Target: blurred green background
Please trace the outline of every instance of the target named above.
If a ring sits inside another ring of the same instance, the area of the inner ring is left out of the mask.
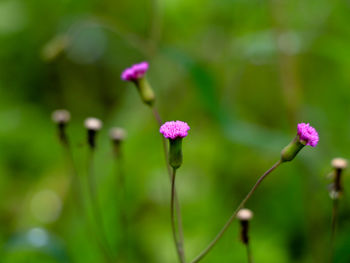
[[[184,163],[178,172],[177,185],[183,216],[186,254],[188,261],[194,258],[216,234],[258,177],[279,158],[280,151],[295,135],[297,122],[309,122],[319,131],[320,141],[317,148],[306,147],[293,162],[284,164],[266,180],[248,203],[255,215],[251,225],[252,252],[256,262],[329,262],[331,203],[327,189],[330,160],[334,157],[348,157],[350,145],[349,101],[350,97],[350,1],[326,0],[273,0],[269,1],[257,0],[116,0],[1,0],[0,5],[0,196],[0,228],[1,262],[105,262],[92,231],[87,230],[86,218],[75,209],[70,192],[70,171],[51,119],[51,112],[59,107],[71,110],[72,120],[68,129],[79,176],[86,184],[86,132],[83,126],[84,118],[91,116],[101,118],[105,124],[99,136],[95,165],[99,196],[106,233],[114,255],[128,254],[128,262],[177,263],[171,232],[169,216],[170,186],[165,168],[160,135],[151,110],[140,101],[134,85],[120,81],[121,71],[135,62],[150,61],[150,68],[147,75],[157,95],[157,107],[164,120],[184,120],[192,127],[184,143]],[[131,239],[126,253],[121,237],[118,195],[118,168],[114,162],[108,131],[113,125],[125,128],[129,134],[123,146],[123,170],[126,178],[128,221]],[[239,241],[239,223],[235,222],[203,262],[246,262],[245,248]],[[340,205],[339,223],[334,262],[350,262],[350,198],[346,191],[350,186],[350,180],[346,173],[344,179],[345,194]]]

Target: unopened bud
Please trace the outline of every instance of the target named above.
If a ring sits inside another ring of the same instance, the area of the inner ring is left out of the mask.
[[[55,110],[52,114],[52,118],[53,122],[57,123],[58,124],[64,123],[65,124],[69,122],[71,117],[70,112],[64,109],[57,109],[59,110]]]
[[[242,210],[241,208],[237,214],[237,218],[241,221],[248,221],[252,219],[253,217],[253,212],[249,209],[243,208]]]
[[[110,129],[110,133],[109,134],[112,141],[123,141],[125,139],[126,135],[126,131],[122,128],[115,127]]]
[[[55,110],[52,114],[52,120],[57,124],[58,130],[58,134],[60,141],[64,144],[68,145],[68,138],[66,134],[66,127],[69,121],[70,121],[70,116],[71,118],[69,111],[62,109],[58,110]]]
[[[96,145],[96,135],[98,131],[102,128],[102,121],[96,118],[90,117],[85,120],[85,126],[88,132],[88,139],[87,137],[88,143],[91,149],[94,149]]]
[[[86,129],[91,130],[97,131],[101,129],[102,128],[102,124],[101,120],[98,119],[93,117],[91,117],[86,119],[84,124],[85,124]]]
[[[347,167],[347,160],[343,158],[334,158],[331,162],[331,164],[334,169],[334,177],[333,175],[334,180],[332,184],[330,186],[330,197],[333,199],[337,199],[340,197],[341,197],[343,191],[342,178],[342,174],[343,170]]]
[[[342,170],[346,168],[347,168],[348,163],[346,159],[342,158],[334,158],[333,160],[332,158],[331,164],[334,169],[342,169]]]
[[[252,218],[253,216],[253,212],[250,210],[245,208],[240,210],[239,211],[237,214],[237,218],[239,219],[241,227],[240,235],[242,243],[247,244],[249,243],[249,222]]]
[[[115,156],[118,158],[122,157],[121,156],[121,145],[126,136],[126,132],[124,129],[115,127],[116,128],[111,128],[110,133],[111,134],[109,134],[113,144],[113,148]]]

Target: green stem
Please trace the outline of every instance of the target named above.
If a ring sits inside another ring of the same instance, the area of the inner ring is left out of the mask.
[[[97,236],[95,231],[93,231],[91,226],[89,223],[86,211],[84,205],[82,186],[75,164],[71,148],[69,142],[68,138],[65,136],[65,140],[61,140],[63,148],[64,148],[66,159],[69,164],[71,171],[72,183],[73,191],[75,196],[75,200],[79,216],[80,216],[85,219],[87,225],[86,226],[89,234],[91,234],[95,236],[92,240],[96,240],[97,244],[101,251],[105,260],[105,262],[112,262],[111,258],[110,257],[106,251],[103,245],[99,240]]]
[[[177,252],[180,262],[183,263],[185,262],[183,250],[182,245],[178,239],[177,236],[176,232],[176,228],[175,210],[174,202],[175,192],[175,185],[176,169],[174,168],[173,170],[171,184],[171,201],[170,208],[171,219],[171,223],[173,235],[173,237]]]
[[[72,152],[68,143],[63,143],[64,150],[65,152],[66,160],[69,165],[71,172],[72,187],[75,196],[74,197],[76,204],[77,208],[81,214],[85,213],[84,209],[84,205],[82,195],[81,182],[80,182],[76,167],[75,166],[74,160]]]
[[[246,245],[247,258],[247,262],[249,263],[253,263],[253,260],[251,250],[250,244],[248,241]]]
[[[94,150],[95,149],[91,148],[89,153],[88,164],[87,162],[88,170],[88,180],[89,194],[91,202],[92,212],[96,224],[100,233],[100,238],[103,240],[99,242],[102,250],[106,258],[108,259],[107,262],[113,262],[111,254],[112,254],[110,248],[109,250],[109,245],[107,237],[106,238],[104,228],[103,221],[101,211],[98,200],[97,195],[96,185],[94,173],[94,168],[93,164],[94,158]]]
[[[336,235],[336,231],[338,212],[338,208],[339,202],[338,198],[337,198],[333,199],[332,215],[331,226],[331,232],[330,257],[330,262],[333,262],[334,252],[335,243]]]
[[[215,245],[220,239],[226,231],[231,224],[233,220],[234,220],[238,212],[245,204],[246,203],[257,188],[266,177],[269,174],[274,170],[281,164],[281,160],[277,162],[259,178],[248,194],[246,196],[241,202],[237,208],[220,231],[216,236],[209,244],[191,263],[195,263],[200,261]]]
[[[120,253],[122,256],[123,261],[129,262],[128,261],[128,251],[129,247],[128,228],[128,224],[126,206],[127,208],[126,201],[127,201],[126,194],[125,177],[123,167],[123,162],[122,157],[120,152],[115,156],[116,176],[116,189],[118,189],[118,191],[116,191],[119,208],[120,213],[116,215],[120,218],[121,226],[121,239],[122,243]],[[124,258],[125,255],[125,260]]]

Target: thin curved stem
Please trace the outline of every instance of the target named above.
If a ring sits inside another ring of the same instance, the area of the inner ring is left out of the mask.
[[[176,230],[175,208],[174,204],[175,190],[175,185],[176,169],[174,168],[173,170],[171,184],[171,201],[170,208],[172,232],[173,232],[173,237],[177,252],[180,262],[183,263],[185,262],[182,245],[179,241],[177,237]]]
[[[69,164],[71,171],[72,182],[73,192],[74,192],[76,205],[79,215],[83,217],[86,221],[86,226],[89,234],[96,236],[92,239],[96,240],[97,244],[101,251],[106,262],[112,262],[111,258],[103,245],[99,240],[96,233],[92,228],[89,222],[86,211],[86,207],[84,205],[82,186],[75,164],[71,147],[68,139],[64,133],[64,137],[61,136],[61,142],[65,153],[66,159]]]
[[[87,165],[88,171],[88,184],[92,210],[93,216],[95,220],[97,226],[100,233],[100,238],[102,239],[101,248],[108,259],[108,261],[112,261],[113,262],[110,255],[112,254],[109,245],[107,237],[106,238],[105,233],[104,226],[101,211],[98,200],[97,196],[96,181],[95,183],[94,168],[93,164],[94,158],[94,150],[90,149],[88,161]]]
[[[84,208],[84,204],[82,196],[81,182],[80,182],[76,167],[75,166],[73,155],[70,146],[68,142],[62,143],[65,152],[66,160],[70,167],[71,173],[72,186],[75,197],[74,196],[77,208],[81,214],[85,214]]]
[[[235,218],[238,212],[245,204],[248,200],[268,174],[269,174],[274,170],[281,164],[281,160],[277,162],[259,178],[248,194],[246,196],[241,202],[237,208],[220,231],[216,236],[210,243],[191,263],[195,263],[200,261],[215,245],[223,235],[231,224],[232,222]]]
[[[338,213],[338,206],[339,202],[338,198],[336,198],[334,199],[333,200],[332,214],[331,227],[331,232],[330,257],[330,262],[333,262],[334,250],[336,236],[336,232]]]
[[[185,258],[184,243],[184,238],[182,222],[182,218],[181,209],[176,189],[176,186],[174,186],[174,199],[176,211],[177,223],[177,228],[179,236],[179,244],[180,244],[182,248],[182,252]],[[171,168],[168,162],[169,158],[168,155],[168,149],[166,140],[162,135],[162,143],[165,159],[167,170],[169,177],[170,182],[172,179],[172,175]],[[158,111],[154,106],[152,109],[156,120],[160,127],[163,123]]]
[[[116,183],[116,189],[118,189],[116,198],[117,198],[120,212],[116,216],[120,218],[121,226],[121,240],[122,242],[121,247],[120,254],[122,254],[122,260],[128,261],[129,251],[129,244],[128,229],[129,229],[127,217],[127,206],[126,201],[127,199],[125,177],[123,166],[123,159],[121,153],[115,155]]]

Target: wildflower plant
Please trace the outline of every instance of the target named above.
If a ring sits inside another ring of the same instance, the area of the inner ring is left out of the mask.
[[[187,137],[190,127],[187,123],[179,120],[173,121],[163,122],[155,106],[155,95],[149,83],[146,78],[146,74],[149,69],[149,64],[146,62],[141,62],[130,67],[124,70],[121,75],[122,80],[132,82],[136,86],[142,101],[152,109],[155,118],[159,126],[159,131],[162,135],[163,149],[168,173],[171,184],[170,203],[170,213],[172,234],[179,262],[186,263],[185,251],[183,233],[181,211],[176,189],[176,177],[178,169],[182,166],[183,160],[182,144],[185,137]],[[308,123],[298,123],[297,128],[296,135],[288,145],[282,149],[279,160],[260,176],[247,194],[239,204],[227,221],[209,244],[190,262],[195,263],[200,261],[209,253],[222,237],[235,219],[239,220],[241,228],[241,240],[246,247],[248,262],[252,262],[249,239],[249,222],[252,218],[253,214],[249,209],[244,208],[247,202],[267,176],[275,170],[283,163],[292,161],[305,146],[317,147],[319,140],[319,136],[317,131]],[[87,118],[84,123],[87,133],[87,144],[89,149],[89,153],[87,161],[87,178],[92,211],[99,232],[98,242],[102,251],[105,255],[106,262],[114,262],[113,253],[113,248],[111,248],[105,232],[101,209],[99,203],[97,189],[97,182],[94,172],[94,154],[96,150],[97,135],[102,128],[102,121],[96,118]],[[116,199],[119,200],[117,207],[121,219],[121,223],[123,231],[122,238],[124,244],[122,250],[128,250],[127,244],[129,240],[127,232],[128,224],[127,220],[128,214],[127,204],[125,190],[125,176],[122,167],[122,152],[121,147],[127,133],[121,128],[111,128],[109,135],[113,146],[114,158],[117,169],[116,174],[119,180],[116,180]],[[54,121],[58,126],[59,136],[62,143],[68,146],[68,140],[65,129],[70,119],[70,115],[68,111],[60,110],[53,113],[52,117]],[[335,180],[333,186],[333,192],[337,193],[337,200],[342,190],[340,176],[343,170],[346,166],[346,161],[338,159],[332,162],[335,172]],[[120,251],[119,260],[124,261],[127,257],[127,252],[122,257]]]
[[[182,138],[186,137],[187,133],[190,128],[186,123],[179,121],[166,122],[163,125],[158,112],[154,106],[154,93],[149,84],[145,79],[145,75],[149,67],[148,63],[142,62],[124,70],[121,77],[124,81],[129,81],[134,82],[144,103],[152,107],[156,119],[160,127],[160,132],[163,134],[164,138],[169,140],[169,153],[167,150],[167,146],[163,138],[163,147],[168,165],[168,173],[171,180],[171,216],[173,236],[180,262],[185,262],[185,258],[183,244],[182,222],[181,215],[180,206],[178,202],[175,183],[176,171],[182,164]],[[260,177],[250,191],[242,201],[223,227],[215,237],[203,251],[198,254],[190,263],[194,263],[198,262],[207,255],[207,254],[218,242],[236,217],[238,212],[243,208],[245,204],[261,183],[268,175],[284,162],[292,161],[303,147],[307,145],[313,147],[317,146],[319,139],[317,131],[308,123],[299,123],[297,127],[297,134],[293,140],[282,150],[280,159]],[[175,206],[177,212],[178,236],[176,232],[174,215],[175,213]]]
[[[142,101],[151,108],[156,121],[160,128],[163,124],[162,119],[155,105],[155,96],[150,84],[148,82],[145,75],[149,68],[148,62],[141,62],[130,67],[124,70],[121,75],[121,79],[125,81],[130,81],[134,83],[138,90]],[[183,244],[184,243],[182,222],[181,211],[175,184],[174,185],[174,201],[176,212],[178,233],[179,237],[179,243]],[[167,143],[166,138],[162,135],[162,143],[166,166],[170,182],[171,182],[173,177],[171,167],[169,163],[169,156]]]
[[[160,128],[160,133],[162,133],[165,138],[169,140],[169,165],[173,168],[172,172],[171,185],[171,205],[170,203],[171,211],[171,219],[173,235],[174,240],[180,262],[185,262],[185,256],[184,252],[183,243],[178,237],[178,234],[176,233],[175,218],[175,208],[174,204],[175,196],[175,181],[176,173],[177,169],[181,166],[183,161],[182,148],[182,139],[186,137],[190,129],[189,125],[185,122],[179,121],[171,121],[163,124]]]
[[[267,176],[284,162],[290,161],[294,159],[299,152],[304,146],[309,145],[313,147],[317,146],[319,139],[318,133],[313,127],[308,124],[303,123],[299,123],[297,129],[297,134],[295,138],[282,150],[280,159],[258,179],[245,198],[244,198],[220,231],[204,250],[193,260],[191,262],[193,263],[198,262],[205,257],[210,250],[215,246],[229,227],[234,219],[236,218],[237,214],[244,206],[249,199],[262,182]]]

